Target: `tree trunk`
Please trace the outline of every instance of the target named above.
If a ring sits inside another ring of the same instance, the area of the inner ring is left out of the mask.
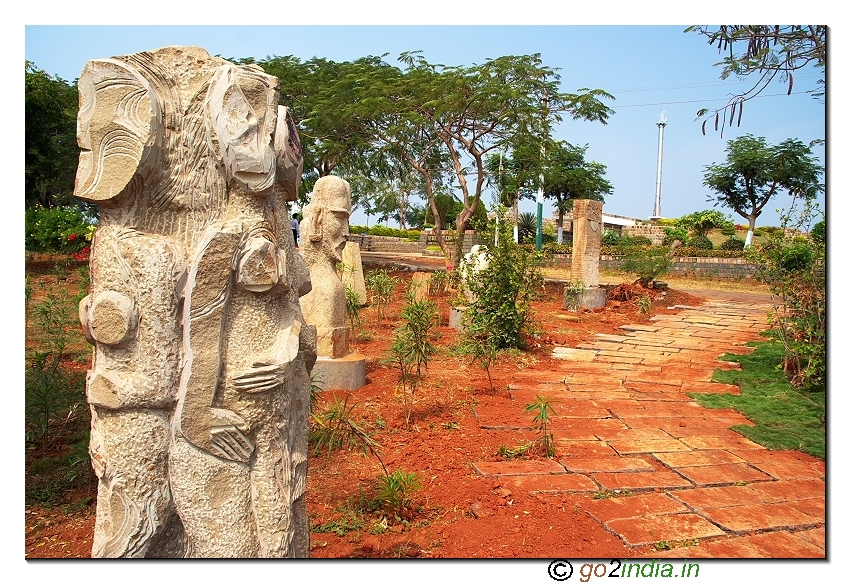
[[[746,236],[745,243],[745,247],[750,247],[752,243],[753,238],[756,219],[756,215],[754,213],[748,217],[749,227]]]

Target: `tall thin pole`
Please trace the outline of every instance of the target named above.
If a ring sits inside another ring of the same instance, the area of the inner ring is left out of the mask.
[[[663,134],[666,123],[665,110],[661,114],[659,122],[656,124],[659,129],[658,154],[657,165],[657,176],[655,198],[654,208],[652,218],[661,218],[661,187],[662,171],[663,149]]]
[[[542,127],[543,133],[541,137],[541,155],[540,178],[540,183],[537,195],[537,207],[536,228],[535,247],[536,251],[541,251],[542,247],[542,223],[543,209],[544,187],[544,166],[546,130],[546,118],[548,106],[548,95],[544,94],[543,104],[544,108],[543,113]]]

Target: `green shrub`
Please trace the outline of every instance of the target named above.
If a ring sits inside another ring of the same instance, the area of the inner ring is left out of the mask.
[[[81,208],[76,206],[49,208],[34,206],[25,210],[25,249],[32,251],[59,252],[65,252],[69,253],[78,252],[89,244],[97,222],[94,215],[84,212]]]
[[[720,250],[729,251],[743,251],[745,245],[744,241],[733,236],[731,236],[720,245]]]
[[[409,508],[412,501],[410,496],[416,491],[422,488],[419,481],[418,476],[415,472],[405,472],[402,470],[396,470],[391,474],[381,476],[378,481],[377,498],[392,511],[397,513]]]
[[[736,233],[736,229],[734,225],[730,225],[732,226],[728,226],[721,228],[721,234],[727,237],[733,237]]]
[[[775,303],[772,320],[785,349],[783,368],[792,384],[812,390],[823,390],[825,385],[826,365],[826,328],[825,245],[814,238],[794,237],[787,233],[799,231],[814,218],[823,217],[822,213],[814,203],[807,202],[803,209],[793,209],[782,217],[782,223],[788,230],[776,228],[761,246],[748,248],[748,257],[757,267],[756,278],[770,288]]]
[[[818,243],[822,244],[826,244],[826,230],[825,221],[820,221],[812,228],[810,233],[813,240]]]
[[[520,242],[522,243],[534,241],[536,234],[536,229],[537,221],[536,214],[529,212],[525,213],[520,213],[517,223]]]
[[[554,437],[551,428],[550,419],[555,413],[553,406],[554,401],[546,397],[537,394],[534,401],[525,405],[524,410],[525,412],[534,414],[532,425],[539,435],[537,443],[543,455],[550,458],[555,456],[555,452]]]
[[[782,269],[789,271],[797,271],[809,269],[811,267],[814,255],[811,245],[799,242],[793,242],[791,246],[783,248],[778,254],[780,265]]]
[[[400,314],[405,323],[394,331],[390,348],[389,360],[399,367],[401,375],[400,382],[406,410],[406,422],[409,426],[412,413],[412,407],[417,387],[422,377],[422,369],[427,367],[436,350],[434,343],[436,336],[434,329],[439,317],[434,303],[428,300],[417,300],[410,294],[408,303]]]
[[[637,275],[640,281],[641,285],[646,286],[658,277],[667,273],[672,268],[673,263],[669,248],[661,246],[654,246],[646,248],[633,248],[631,252],[627,255],[623,264],[623,270]]]
[[[402,238],[411,241],[420,241],[421,231],[414,229],[404,230],[380,225],[376,225],[369,227],[355,225],[351,225],[349,228],[349,234],[361,234],[378,236]]]
[[[488,226],[488,222],[487,211],[482,201],[479,201],[475,211],[469,221],[468,226],[471,229],[479,233],[485,232]]]
[[[542,252],[547,255],[562,254],[572,254],[572,246],[569,244],[559,244],[555,242],[544,242],[542,248]]]
[[[682,245],[687,245],[689,241],[688,231],[683,228],[673,228],[667,227],[665,230],[665,236],[663,241],[663,245],[667,246],[672,245],[675,240],[681,241]]]
[[[467,273],[465,283],[475,299],[465,312],[466,325],[473,329],[487,331],[497,349],[510,348],[520,348],[526,346],[526,337],[531,334],[534,327],[530,302],[539,296],[542,289],[543,280],[540,268],[541,256],[514,243],[509,222],[502,216],[498,222],[499,242],[488,250],[488,267],[480,271]],[[488,233],[488,240],[495,234]]]
[[[755,235],[764,236],[773,234],[780,230],[780,227],[770,226],[761,226],[759,227],[755,227],[754,232]]]
[[[620,238],[617,232],[612,230],[604,230],[602,237],[602,246],[616,246]]]
[[[706,250],[710,250],[714,248],[713,244],[709,238],[703,235],[696,235],[691,237],[689,242],[688,242],[687,246],[692,248]]]
[[[385,316],[385,310],[389,303],[393,292],[398,281],[396,277],[390,276],[386,269],[370,271],[365,277],[365,286],[372,292],[372,296],[371,300],[376,307],[380,321]]]

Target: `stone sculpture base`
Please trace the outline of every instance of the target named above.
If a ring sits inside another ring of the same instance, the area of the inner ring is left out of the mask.
[[[565,290],[564,295],[564,308],[575,311],[581,308],[593,309],[605,307],[608,289],[609,288],[602,286],[601,287],[587,288],[580,291],[575,291]]]
[[[317,359],[313,368],[313,375],[321,384],[322,390],[340,389],[349,390],[355,390],[365,385],[366,379],[366,357],[358,353],[350,353],[342,357],[334,359],[320,356]]]
[[[462,332],[464,329],[462,322],[464,313],[467,308],[466,306],[453,306],[450,308],[449,321],[449,326],[457,330]]]

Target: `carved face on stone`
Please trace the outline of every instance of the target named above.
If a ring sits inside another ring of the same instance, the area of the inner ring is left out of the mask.
[[[335,263],[341,262],[346,242],[346,237],[349,231],[349,219],[351,211],[351,204],[350,185],[344,180],[335,176],[325,176],[316,181],[310,207],[310,212],[308,229],[310,242],[315,243],[321,241],[322,252]]]
[[[261,192],[271,187],[276,175],[276,157],[272,141],[273,134],[278,124],[277,113],[277,79],[251,67],[227,66],[219,69],[211,83],[208,95],[210,133],[218,143],[213,145],[229,175],[244,184],[253,192]]]
[[[135,71],[119,61],[111,59],[88,61],[79,79],[79,109],[77,123],[77,141],[81,150],[75,185],[75,196],[94,202],[108,201],[122,192],[137,172],[143,173],[153,158],[163,133],[162,111],[156,93],[152,91],[147,81]]]

